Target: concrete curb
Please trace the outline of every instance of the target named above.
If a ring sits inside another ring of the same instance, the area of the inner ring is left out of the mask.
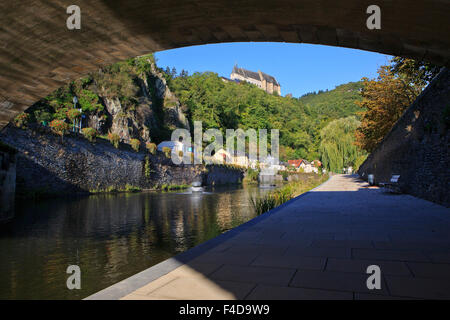
[[[155,280],[162,276],[187,263],[205,252],[219,245],[225,241],[236,236],[250,227],[260,222],[277,213],[287,206],[312,192],[329,181],[333,176],[329,176],[327,180],[318,186],[292,199],[273,209],[250,220],[218,236],[196,246],[184,252],[157,264],[134,275],[106,288],[83,299],[84,300],[117,300],[137,290],[146,284]]]

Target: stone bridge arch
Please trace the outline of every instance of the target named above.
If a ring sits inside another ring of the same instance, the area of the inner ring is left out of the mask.
[[[17,114],[65,83],[111,63],[151,52],[193,45],[226,42],[270,41],[319,44],[359,49],[429,61],[441,65],[450,65],[450,0],[444,0],[279,0],[275,1],[256,0],[84,0],[23,0],[14,2],[4,1],[0,4],[0,129]],[[381,8],[381,30],[369,30],[366,26],[366,8],[374,3]],[[66,8],[72,4],[78,5],[81,10],[81,30],[68,30],[66,26]]]

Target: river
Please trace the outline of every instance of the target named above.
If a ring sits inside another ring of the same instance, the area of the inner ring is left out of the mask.
[[[179,192],[155,192],[104,194],[72,199],[22,200],[16,202],[16,216],[10,223],[0,226],[0,299],[81,299],[220,234],[253,218],[255,215],[248,198],[269,191],[255,186],[232,186],[212,189],[202,194],[194,194]],[[67,290],[66,281],[69,276],[65,271],[69,265],[78,265],[81,270],[81,289]]]

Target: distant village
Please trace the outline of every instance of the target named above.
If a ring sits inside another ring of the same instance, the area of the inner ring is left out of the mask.
[[[291,171],[307,173],[317,173],[321,172],[325,174],[326,170],[322,168],[322,164],[320,160],[309,161],[305,159],[288,160],[288,162],[280,162],[276,163],[275,159],[270,155],[263,160],[250,159],[248,154],[243,155],[231,154],[226,150],[221,148],[210,157],[202,157],[207,162],[217,164],[230,164],[245,168],[251,168],[255,170],[271,169],[276,172],[279,171]],[[193,148],[186,145],[179,141],[164,141],[157,145],[157,150],[164,152],[164,147],[171,152],[173,150],[177,153],[186,154],[193,153]]]

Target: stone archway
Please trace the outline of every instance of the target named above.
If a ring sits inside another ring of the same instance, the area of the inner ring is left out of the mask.
[[[151,52],[186,46],[211,43],[245,41],[270,41],[324,44],[365,50],[426,60],[441,65],[450,65],[450,25],[448,21],[450,2],[441,0],[379,0],[375,1],[357,0],[282,0],[278,1],[252,0],[208,0],[186,1],[164,0],[103,0],[99,1],[79,0],[75,2],[81,9],[81,30],[68,30],[66,26],[66,8],[73,3],[65,0],[23,0],[17,3],[3,2],[0,6],[0,19],[2,23],[0,37],[0,127],[4,126],[14,116],[68,81],[82,76],[100,67],[128,58]],[[366,8],[375,3],[381,8],[382,25],[380,30],[369,30],[366,26]]]

